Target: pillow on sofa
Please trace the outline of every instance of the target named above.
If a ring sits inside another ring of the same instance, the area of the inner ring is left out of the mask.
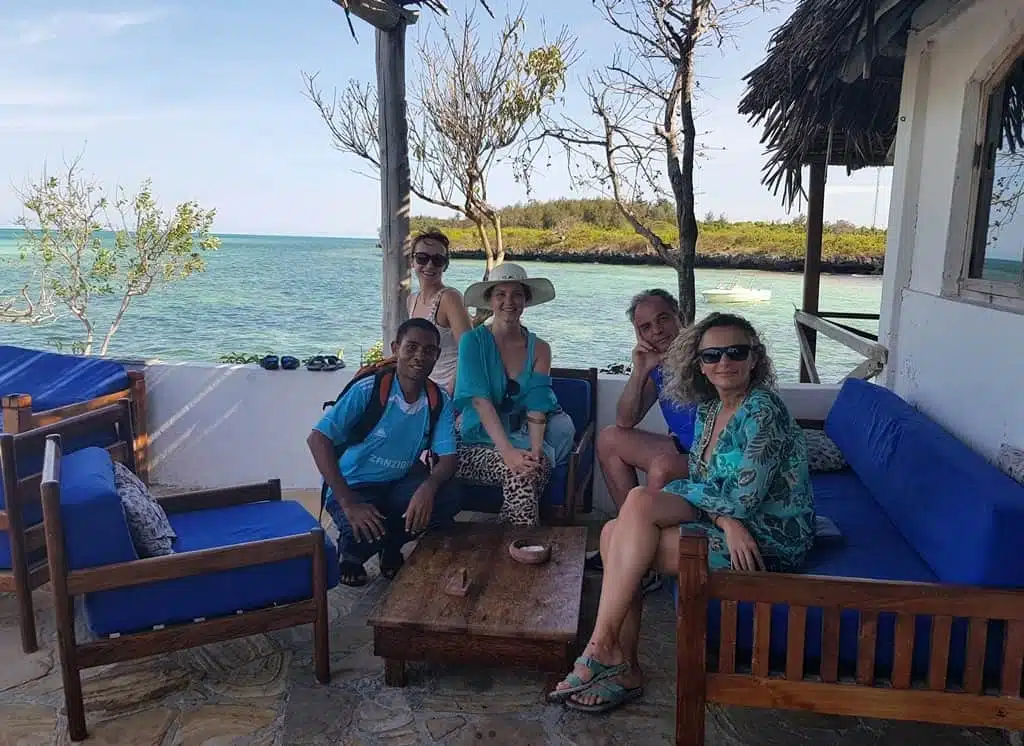
[[[846,461],[840,449],[823,430],[805,428],[804,433],[807,444],[809,468],[811,473],[820,473],[840,471],[847,467]]]
[[[998,467],[1004,472],[1020,484],[1024,485],[1024,449],[1017,448],[1007,443],[1002,443],[997,462]]]
[[[146,486],[130,469],[120,462],[113,462],[116,488],[124,509],[133,543],[140,558],[174,554],[172,543],[177,537],[164,510],[151,494]]]

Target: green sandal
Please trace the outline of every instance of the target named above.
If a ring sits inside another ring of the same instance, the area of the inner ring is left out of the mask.
[[[638,698],[643,695],[643,685],[631,688],[626,688],[618,682],[602,680],[585,693],[594,694],[601,700],[593,704],[584,704],[572,698],[566,701],[567,708],[581,712],[595,714],[608,712]]]
[[[628,664],[624,662],[616,665],[608,665],[602,663],[591,656],[582,655],[576,659],[574,665],[579,664],[585,666],[593,675],[587,680],[582,679],[573,671],[562,680],[569,683],[569,687],[561,689],[553,689],[547,696],[547,700],[551,703],[562,703],[568,700],[572,695],[585,690],[603,679],[623,673],[628,669]]]

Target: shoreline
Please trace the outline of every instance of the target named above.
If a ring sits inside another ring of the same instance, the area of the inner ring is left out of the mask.
[[[648,251],[626,251],[600,248],[581,250],[532,249],[506,249],[506,260],[511,261],[617,265],[638,266],[668,266],[656,253]],[[719,269],[752,270],[791,273],[802,273],[804,268],[804,258],[765,254],[723,253],[697,254],[695,264],[696,269]],[[822,274],[851,275],[881,275],[884,267],[884,258],[867,256],[839,256],[826,258],[822,256],[821,269]],[[449,251],[452,258],[483,260],[485,256],[483,250],[452,246]]]

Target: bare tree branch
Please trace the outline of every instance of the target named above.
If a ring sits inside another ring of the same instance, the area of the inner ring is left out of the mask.
[[[531,160],[528,150],[530,141],[541,129],[543,112],[558,99],[567,71],[576,59],[575,40],[564,28],[553,40],[533,49],[523,49],[524,13],[522,9],[505,20],[495,41],[484,47],[472,12],[452,27],[444,27],[439,38],[426,38],[416,47],[420,73],[412,80],[408,105],[409,141],[412,192],[422,200],[462,215],[474,223],[487,259],[486,273],[504,258],[500,212],[488,199],[488,177],[496,164],[509,163],[528,189]],[[335,147],[379,168],[376,89],[354,81],[328,102],[317,86],[315,75],[304,75],[307,93],[327,125]]]
[[[564,148],[571,173],[576,178],[612,197],[624,218],[665,262],[677,270],[680,312],[684,322],[691,323],[695,315],[694,269],[698,228],[695,213],[694,165],[705,146],[698,141],[695,115],[696,69],[699,48],[724,45],[752,7],[764,7],[765,0],[654,0],[595,0],[606,22],[620,34],[623,44],[607,67],[591,75],[584,86],[595,121],[584,124],[570,120],[547,122],[541,139],[558,142]],[[645,203],[670,195],[675,200],[678,246],[659,233],[645,214]]]

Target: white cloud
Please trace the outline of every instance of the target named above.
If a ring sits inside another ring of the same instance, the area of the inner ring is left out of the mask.
[[[13,24],[13,34],[15,43],[25,46],[32,46],[69,37],[81,38],[85,36],[109,36],[131,27],[145,25],[156,21],[163,15],[163,11],[155,9],[140,11],[107,12],[81,11],[58,12],[29,20],[19,21]]]

